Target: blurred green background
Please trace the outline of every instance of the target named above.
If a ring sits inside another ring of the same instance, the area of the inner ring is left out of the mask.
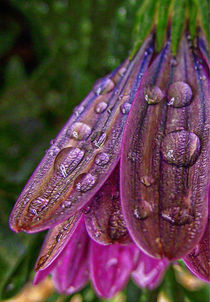
[[[8,218],[13,205],[30,175],[43,156],[51,141],[71,114],[72,110],[83,98],[88,92],[96,80],[108,73],[125,59],[133,45],[132,32],[137,7],[141,6],[141,1],[129,0],[18,0],[0,0],[0,204],[0,299],[4,300],[13,297],[33,275],[33,266],[39,250],[44,234],[29,235],[25,234],[13,234],[8,227]],[[152,293],[138,289],[131,281],[124,293],[128,301],[157,301],[157,297],[160,290],[164,289],[172,301],[188,301],[203,302],[208,301],[207,287],[201,286],[192,293],[176,282],[174,270],[170,269],[161,288]],[[89,286],[81,294],[84,301],[99,301]],[[69,301],[69,297],[61,297],[51,292],[46,301]]]

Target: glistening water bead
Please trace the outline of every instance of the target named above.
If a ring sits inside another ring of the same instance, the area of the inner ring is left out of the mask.
[[[192,97],[192,91],[190,87],[187,83],[180,81],[179,81],[170,85],[168,92],[168,105],[173,107],[177,107],[177,108],[186,106],[190,104]]]
[[[146,102],[150,105],[151,104],[158,104],[164,97],[164,95],[162,91],[159,87],[155,86],[150,86],[152,87],[146,87],[144,90],[144,94]]]

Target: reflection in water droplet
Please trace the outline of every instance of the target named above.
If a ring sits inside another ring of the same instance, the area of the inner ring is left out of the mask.
[[[97,177],[89,173],[84,173],[80,175],[79,175],[77,179],[75,181],[75,187],[77,191],[82,192],[86,192],[91,189],[92,189],[95,184],[97,180]]]
[[[193,216],[190,212],[190,210],[185,208],[181,209],[180,207],[171,207],[166,209],[161,212],[161,217],[165,220],[174,225],[181,225],[190,224],[193,220]]]
[[[85,107],[81,105],[76,107],[75,106],[73,113],[74,111],[74,113],[76,116],[77,117],[84,111]]]
[[[101,131],[94,133],[92,137],[91,138],[91,142],[93,146],[93,147],[98,148],[102,147],[104,144],[106,140],[106,133],[104,132],[99,132]]]
[[[120,111],[121,109],[122,114],[128,114],[130,110],[131,106],[131,104],[126,102],[127,103],[125,103],[120,106]]]
[[[200,141],[199,137],[195,134],[184,130],[180,130],[180,131],[171,132],[165,136],[162,142],[161,149],[162,155],[165,161],[166,161],[171,164],[174,164],[178,166],[184,166],[193,165],[197,159],[199,155],[200,149]]]
[[[145,99],[148,104],[158,104],[164,97],[164,95],[162,91],[159,87],[155,86],[151,86],[153,87],[147,87],[144,89],[144,93]]]
[[[154,179],[150,176],[146,175],[142,177],[141,176],[141,180],[142,184],[143,184],[147,187],[151,186],[154,182]]]
[[[102,152],[103,153],[98,153],[96,156],[95,161],[97,165],[102,166],[106,165],[109,161],[110,160],[110,156],[106,153]]]
[[[103,102],[98,103],[95,107],[95,112],[98,113],[102,113],[106,110],[107,106],[107,103]]]
[[[136,206],[135,206],[134,210],[134,214],[135,218],[140,219],[138,220],[143,220],[147,218],[151,215],[152,211],[152,207],[148,201],[144,200],[143,200]]]
[[[95,88],[94,86],[94,91],[96,95],[106,94],[107,93],[111,91],[115,86],[114,82],[111,79],[107,78],[106,79],[101,81],[98,85],[97,84]]]
[[[31,202],[28,208],[28,212],[35,216],[39,214],[47,205],[49,201],[48,199],[40,197],[38,197],[31,201]]]
[[[180,82],[176,82],[171,85],[170,86],[168,92],[168,105],[173,107],[177,107],[177,108],[186,106],[190,104],[192,97],[192,91],[190,87],[187,83],[179,81]]]
[[[86,124],[82,122],[77,122],[73,124],[70,129],[67,130],[66,135],[72,138],[79,140],[83,140],[87,138],[91,133],[91,127]]]
[[[68,147],[61,150],[55,159],[54,164],[54,170],[60,175],[65,178],[66,177],[77,167],[82,160],[85,152],[79,148]]]
[[[109,269],[111,266],[117,265],[118,261],[118,259],[116,258],[113,258],[109,259],[106,265]]]

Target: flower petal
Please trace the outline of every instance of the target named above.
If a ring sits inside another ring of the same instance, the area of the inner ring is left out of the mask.
[[[117,292],[123,289],[127,282],[130,274],[136,264],[136,258],[138,258],[138,250],[133,244],[126,246],[116,244],[105,246],[99,244],[92,240],[91,243],[91,252],[90,267],[91,279],[93,283],[95,289],[99,296],[106,298],[110,298],[114,296]]]
[[[210,106],[207,96],[208,92],[207,81],[203,81],[202,77],[206,72],[202,65],[197,63],[199,58],[190,50],[185,39],[182,39],[176,60],[171,60],[171,55],[165,49],[160,53],[143,78],[139,92],[132,106],[127,122],[124,134],[121,164],[121,178],[122,208],[128,229],[134,241],[147,253],[158,258],[178,259],[189,253],[202,237],[207,219],[207,202],[206,193],[209,180],[210,152],[209,127],[210,121]],[[167,99],[163,97],[167,92]]]
[[[88,282],[89,276],[89,239],[85,227],[83,220],[77,228],[75,232],[71,238],[60,259],[58,263],[52,273],[53,281],[57,290],[61,293],[71,294],[81,289]]]
[[[119,165],[118,165],[98,193],[94,197],[91,201],[90,205],[86,209],[85,221],[88,233],[89,233],[90,237],[99,243],[104,244],[110,244],[116,242],[121,243],[130,243],[131,241],[126,228],[121,209],[119,187]]]
[[[138,265],[136,269],[132,274],[132,277],[134,281],[139,287],[143,288],[147,288],[150,290],[152,290],[159,286],[163,278],[165,272],[168,266],[169,262],[165,259],[161,260],[155,259],[150,257],[141,251],[140,254],[139,261]]]
[[[53,264],[64,249],[73,235],[78,232],[78,226],[82,223],[83,219],[81,213],[77,213],[66,221],[61,224],[58,225],[52,229],[48,232],[44,242],[38,258],[35,267],[35,271],[47,269],[51,264]]]
[[[113,73],[99,82],[76,110],[59,134],[41,162],[31,177],[15,205],[10,217],[10,225],[13,230],[17,232],[21,231],[34,232],[46,229],[55,225],[67,219],[84,206],[95,194],[101,187],[117,164],[119,160],[122,134],[130,106],[134,98],[143,74],[149,64],[153,51],[153,37],[149,37],[143,46],[131,61],[128,60]],[[98,164],[96,159],[98,154],[103,152],[110,158],[104,165]]]

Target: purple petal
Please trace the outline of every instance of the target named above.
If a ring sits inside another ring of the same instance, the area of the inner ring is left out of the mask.
[[[126,228],[121,209],[120,201],[119,184],[119,164],[117,166],[111,175],[100,190],[94,197],[91,201],[90,205],[86,209],[85,221],[88,232],[92,239],[102,244],[108,244],[116,242],[121,243],[130,243],[131,241]]]
[[[129,276],[135,265],[138,258],[138,249],[132,244],[127,246],[123,246],[116,243],[116,244],[105,246],[99,244],[92,240],[91,243],[91,250],[90,267],[91,279],[93,283],[95,289],[99,296],[105,298],[109,298],[113,297],[116,293],[124,288],[129,278]]]
[[[57,290],[61,293],[71,294],[78,291],[85,286],[88,281],[89,277],[89,239],[85,227],[84,222],[81,222],[77,229],[71,238],[63,254],[55,268],[52,273],[53,281]]]
[[[48,232],[44,242],[38,258],[35,267],[35,271],[47,269],[50,266],[55,262],[68,243],[70,239],[74,234],[75,233],[79,232],[78,229],[83,222],[83,219],[81,213],[77,213],[77,214],[70,218],[66,221],[61,224],[58,225],[52,229]]]
[[[210,226],[209,221],[208,221],[205,232],[199,244],[186,256],[183,259],[185,263],[191,272],[197,277],[206,282],[210,282]],[[210,190],[209,192],[209,206],[210,204]],[[210,212],[209,215],[210,217]]]
[[[162,280],[169,263],[167,260],[158,260],[150,257],[141,251],[140,253],[139,262],[137,267],[135,271],[132,273],[132,277],[134,281],[139,287],[143,288],[147,288],[150,290],[152,290],[159,286]]]
[[[208,100],[208,81],[203,81],[203,75],[207,79],[204,68],[198,62],[198,57],[190,50],[184,38],[181,43],[175,63],[166,47],[155,60],[142,80],[139,92],[132,106],[127,122],[124,134],[121,164],[121,190],[122,208],[128,229],[133,239],[140,248],[153,257],[173,259],[180,258],[189,253],[202,237],[207,219],[207,202],[206,193],[209,180],[210,152],[209,134],[210,114],[210,104]]]
[[[61,131],[28,182],[14,207],[10,217],[10,225],[12,229],[17,232],[21,231],[34,232],[46,229],[66,220],[85,205],[97,192],[109,176],[119,161],[122,134],[130,106],[134,98],[142,76],[148,65],[152,56],[153,48],[153,37],[150,37],[132,60],[128,60],[114,72],[100,81],[75,111]],[[98,164],[96,158],[101,151],[109,157],[109,161],[101,165]]]

